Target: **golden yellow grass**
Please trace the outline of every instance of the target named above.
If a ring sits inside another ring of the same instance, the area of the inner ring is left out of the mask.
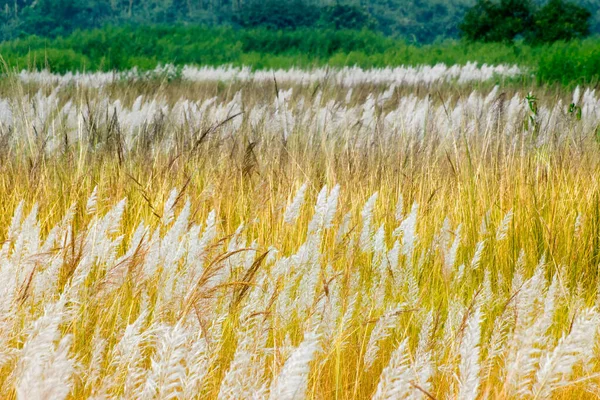
[[[119,232],[125,236],[122,253],[139,221],[158,228],[164,205],[172,188],[180,189],[181,201],[174,206],[179,211],[186,198],[191,202],[191,222],[202,223],[213,208],[217,213],[219,237],[209,255],[212,262],[227,253],[218,245],[226,242],[242,222],[246,224],[245,235],[258,243],[257,257],[274,246],[282,257],[295,253],[305,240],[316,197],[322,187],[340,185],[340,196],[333,229],[326,229],[320,248],[323,274],[316,293],[326,294],[332,278],[344,282],[342,298],[351,298],[346,282],[355,274],[365,281],[365,299],[374,259],[358,249],[348,252],[348,240],[336,244],[336,231],[346,213],[351,214],[351,237],[361,231],[361,211],[368,197],[378,191],[373,228],[385,224],[388,250],[392,247],[391,233],[399,225],[395,218],[396,200],[402,194],[406,213],[414,202],[419,204],[418,222],[419,248],[428,249],[448,217],[452,222],[452,230],[462,223],[462,237],[456,264],[469,264],[478,241],[481,221],[490,210],[490,231],[479,269],[466,271],[467,277],[458,283],[444,274],[442,252],[427,253],[418,278],[420,302],[402,312],[391,335],[381,342],[379,356],[369,370],[361,365],[371,329],[383,312],[367,302],[350,323],[312,362],[306,397],[317,399],[359,399],[371,397],[391,353],[402,338],[408,337],[413,349],[419,333],[422,312],[431,311],[438,326],[431,339],[432,347],[452,345],[443,341],[442,328],[451,299],[469,306],[483,283],[485,270],[490,272],[494,294],[499,302],[486,309],[482,325],[481,363],[485,364],[486,346],[495,318],[501,314],[512,296],[510,284],[521,249],[526,253],[525,278],[532,275],[541,256],[547,256],[546,278],[559,277],[559,296],[564,296],[550,331],[555,340],[566,332],[582,305],[593,306],[597,298],[600,255],[600,149],[592,136],[579,139],[576,130],[562,143],[513,147],[507,138],[492,131],[475,138],[466,138],[440,143],[434,138],[421,141],[408,137],[379,143],[375,137],[365,148],[353,148],[344,144],[345,131],[339,137],[310,142],[298,131],[285,143],[244,126],[235,138],[227,139],[209,136],[194,152],[183,146],[168,154],[133,153],[121,159],[114,148],[96,152],[74,146],[50,158],[28,150],[3,152],[0,167],[0,226],[8,227],[17,204],[24,199],[26,213],[37,202],[43,235],[62,218],[71,205],[76,204],[75,233],[84,232],[91,217],[85,214],[85,203],[96,186],[99,194],[98,215],[102,215],[125,196],[128,202]],[[60,330],[73,335],[72,357],[85,367],[91,361],[91,336],[100,335],[114,346],[125,328],[139,316],[141,296],[135,283],[126,283],[104,297],[101,285],[107,285],[100,272],[85,280],[89,290],[76,306],[77,316]],[[240,309],[231,306],[224,326],[223,345],[198,394],[200,398],[215,398],[236,349]],[[287,335],[296,347],[305,333],[301,321],[292,319],[286,326],[277,318],[273,307],[259,312],[272,319],[267,348],[282,346]],[[597,398],[597,365],[592,371],[576,370],[577,382],[554,393],[557,398]],[[138,93],[162,92],[168,98],[193,97],[193,90],[164,83],[151,89],[114,87],[111,95],[132,102]],[[501,359],[496,367],[481,374],[480,397],[508,398]],[[454,373],[434,369],[430,397],[451,398],[457,385]],[[283,224],[283,214],[299,186],[308,183],[307,199],[294,226]],[[45,302],[27,300],[26,289],[23,299],[13,305],[24,324],[40,315]],[[0,371],[3,399],[16,397],[10,376],[16,361],[7,362]],[[272,87],[243,87],[247,108],[264,97],[273,98]],[[92,394],[84,372],[76,375],[70,398],[87,398]],[[265,377],[276,376],[284,361],[275,350],[265,357]],[[256,281],[243,281],[241,272],[230,284],[219,287],[218,294],[228,300],[239,285],[253,287]],[[494,241],[495,230],[509,209],[515,212],[505,241]],[[194,89],[225,97],[238,88],[196,85]],[[179,308],[152,318],[173,325],[183,312]],[[436,104],[455,94],[450,86],[429,94]],[[74,260],[65,259],[60,278],[64,286],[73,272]],[[61,94],[83,101],[85,96],[98,93],[70,91]],[[25,333],[16,333],[10,343],[20,349]],[[151,298],[160,282],[149,282],[144,289]],[[554,102],[557,96],[542,91],[541,102]],[[457,359],[437,359],[435,363],[456,365]],[[315,87],[296,89],[309,97]],[[152,351],[149,347],[144,363],[149,369]],[[574,231],[577,215],[583,220],[579,231]],[[325,96],[335,97],[335,89],[325,89]],[[325,276],[328,264],[335,275]],[[427,96],[427,88],[419,88],[420,95]],[[106,359],[100,374],[109,369]],[[202,313],[192,307],[186,313]],[[271,268],[262,262],[258,268]],[[470,92],[471,87],[455,90]],[[364,88],[365,93],[378,88]],[[32,90],[18,85],[19,90]]]

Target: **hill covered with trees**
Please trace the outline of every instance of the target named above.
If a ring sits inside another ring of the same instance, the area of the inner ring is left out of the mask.
[[[411,42],[426,43],[445,38],[458,38],[459,27],[469,9],[476,4],[476,0],[268,0],[0,0],[0,40],[7,40],[30,35],[57,37],[67,35],[74,30],[96,28],[108,25],[117,26],[126,25],[179,24],[190,25],[248,27],[266,26],[281,29],[317,24],[326,28],[368,28],[393,37],[402,37]],[[590,28],[593,33],[600,33],[600,0],[573,0],[578,4],[591,11]],[[535,0],[533,6],[542,7],[547,1]]]

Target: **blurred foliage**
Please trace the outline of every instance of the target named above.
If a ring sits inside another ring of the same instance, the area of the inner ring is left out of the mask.
[[[459,37],[459,26],[470,8],[476,5],[476,0],[134,0],[0,0],[0,40],[7,40],[30,35],[53,37],[68,35],[76,30],[99,28],[109,25],[117,26],[165,24],[216,26],[278,29],[295,29],[305,27],[315,27],[337,29],[372,29],[392,37],[401,37],[408,41],[422,43],[430,43],[441,40]],[[590,22],[591,32],[600,33],[600,0],[571,0],[593,12]],[[534,22],[542,28],[545,22],[553,18],[551,12]],[[530,0],[537,10],[551,0]],[[518,9],[520,1],[512,0],[511,4]],[[565,21],[566,32],[572,21]],[[565,38],[559,34],[554,37]]]
[[[531,43],[549,43],[561,40],[570,40],[587,36],[590,32],[589,18],[593,15],[585,8],[573,3],[562,0],[551,0],[541,7],[534,4],[529,0],[502,0],[498,2],[489,0],[478,0],[476,5],[469,10],[460,26],[462,36],[469,40],[489,42],[510,42],[521,37]]]
[[[136,67],[142,70],[152,69],[161,64],[176,64],[250,66],[257,69],[270,68],[310,67],[323,65],[342,66],[359,66],[364,68],[444,63],[448,65],[472,62],[492,64],[517,64],[530,72],[522,79],[531,79],[531,73],[540,83],[585,84],[597,84],[600,73],[600,41],[592,38],[534,46],[519,41],[512,43],[486,43],[449,40],[427,45],[417,45],[369,31],[300,28],[293,30],[214,28],[191,26],[160,25],[156,26],[115,27],[75,32],[68,36],[51,39],[33,36],[0,43],[0,54],[9,66],[16,69],[45,68],[58,72],[79,70],[94,71],[126,70]]]
[[[233,15],[234,21],[245,27],[255,27],[259,26],[271,29],[294,29],[314,25],[320,17],[320,13],[318,8],[309,6],[306,2],[299,0],[293,0],[288,2],[284,2],[276,0],[269,0],[261,1],[257,0],[249,3],[241,7]]]
[[[277,0],[255,0],[240,8],[234,15],[233,21],[243,27],[250,28],[262,27],[269,29],[296,29],[300,27],[309,27],[314,26],[322,28],[341,29],[351,29],[360,30],[365,28],[372,29],[378,24],[365,8],[352,5],[337,4],[323,7],[314,7],[301,0],[293,0],[289,2],[284,2]]]
[[[581,38],[589,35],[590,31],[589,19],[592,15],[590,11],[575,4],[558,0],[550,0],[547,4],[538,11],[534,16],[533,35],[532,40],[536,42],[541,42],[548,43],[560,40],[570,40],[576,38]]]
[[[368,29],[374,29],[377,25],[376,21],[365,9],[351,5],[335,4],[335,5],[323,7],[321,11],[320,19],[318,23],[321,27],[336,29],[354,29],[358,30],[367,28]]]
[[[477,4],[466,13],[464,20],[460,27],[462,35],[470,40],[480,40],[486,42],[509,42],[528,31],[533,23],[532,7],[529,0],[503,0],[496,2],[489,0],[478,0]]]

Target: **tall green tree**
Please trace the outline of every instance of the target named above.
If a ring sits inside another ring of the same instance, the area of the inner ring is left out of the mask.
[[[573,3],[562,0],[551,0],[544,5],[540,7],[527,0],[503,0],[496,2],[489,0],[478,0],[476,5],[469,10],[460,26],[462,37],[472,41],[495,42],[511,42],[516,38],[521,37],[532,43],[548,43],[560,40],[568,40],[585,37],[589,34],[590,30],[589,20],[592,14],[586,9]]]
[[[293,29],[304,26],[312,26],[318,21],[320,16],[319,9],[308,5],[305,1],[299,0],[294,0],[286,3],[276,0],[254,0],[240,7],[234,18],[234,21],[245,27],[264,27],[274,29]]]
[[[590,27],[589,20],[592,15],[590,11],[573,3],[562,1],[564,0],[551,0],[534,14],[534,23],[530,40],[539,43],[548,43],[560,40],[568,40],[585,37],[590,34]]]
[[[330,6],[326,6],[321,9],[319,24],[324,27],[336,29],[354,29],[358,30],[366,28],[370,29],[374,29],[377,24],[376,20],[368,13],[366,9],[358,6],[339,4],[340,3]]]
[[[569,4],[552,0],[531,0],[533,10],[540,10],[549,4],[545,18],[543,13],[533,22],[522,19],[523,1],[511,0],[511,7],[500,7],[501,0],[491,0],[487,2],[493,6],[487,7],[486,2],[473,0],[0,0],[0,41],[32,34],[52,37],[67,34],[78,29],[86,29],[108,25],[115,26],[165,24],[181,24],[245,26],[265,26],[274,29],[295,29],[308,26],[327,26],[333,29],[345,28],[358,29],[365,27],[381,32],[390,37],[401,37],[411,42],[428,43],[441,39],[460,37],[460,21],[475,20],[489,29],[482,33],[479,28],[473,30],[481,40],[496,41],[498,36],[508,37],[521,35],[514,33],[520,23],[528,23],[532,26],[539,26],[532,38],[542,41],[583,36],[583,31],[576,28],[588,26],[592,33],[600,33],[600,0],[568,0],[593,12],[588,24],[581,25],[578,18],[571,18],[573,8]],[[554,32],[549,36],[540,34],[557,25],[562,27],[560,32]],[[473,15],[473,6],[482,10],[490,9],[488,15]],[[503,22],[500,26],[496,23],[501,17],[510,23]]]
[[[475,41],[492,42],[508,42],[514,40],[516,37],[524,35],[529,30],[533,23],[532,5],[529,0],[502,0],[498,3],[488,0],[478,0],[476,5],[467,12],[462,23],[460,24],[461,36],[469,40]]]
[[[18,14],[18,19],[19,25],[23,34],[33,34],[45,36],[55,36],[68,34],[76,29],[99,27],[110,15],[110,7],[108,3],[99,1],[81,0],[39,0],[23,8]]]

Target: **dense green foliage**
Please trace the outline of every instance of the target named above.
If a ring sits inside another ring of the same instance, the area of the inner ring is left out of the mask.
[[[538,11],[534,16],[533,35],[532,40],[535,42],[543,42],[547,43],[562,40],[569,40],[584,37],[589,34],[589,19],[592,15],[590,11],[575,4],[558,0],[550,0],[547,4]]]
[[[310,6],[306,2],[299,0],[293,0],[289,2],[282,2],[278,0],[255,0],[239,8],[234,17],[234,21],[243,27],[250,28],[261,27],[271,29],[296,29],[300,27],[314,27],[334,29],[353,29],[374,28],[377,24],[365,8],[352,5],[337,4],[329,6],[319,7]]]
[[[469,10],[460,26],[462,36],[473,41],[496,42],[510,42],[520,37],[533,44],[550,43],[560,40],[570,40],[587,36],[590,32],[589,20],[592,15],[587,9],[576,4],[562,0],[551,0],[541,7],[537,7],[529,0],[501,0],[497,2],[489,0],[478,0],[476,5]]]
[[[0,44],[0,53],[11,68],[47,68],[59,72],[78,70],[124,70],[136,67],[142,70],[154,69],[158,64],[235,65],[247,65],[256,68],[288,68],[292,66],[309,67],[318,65],[376,67],[444,63],[449,64],[464,64],[470,61],[492,64],[516,64],[529,68],[541,82],[588,83],[597,82],[600,72],[600,42],[595,39],[578,40],[567,43],[559,42],[550,45],[532,46],[519,42],[513,44],[493,43],[474,43],[451,41],[428,45],[415,45],[368,31],[301,29],[293,31],[276,31],[265,29],[246,29],[161,26],[147,27],[142,26],[134,28],[119,27],[76,32],[64,38],[49,39],[33,36]]]
[[[360,29],[367,28],[372,29],[376,27],[377,23],[366,10],[355,6],[339,4],[333,5],[322,8],[320,24],[325,27],[329,27],[335,29]]]
[[[480,40],[486,42],[509,42],[525,32],[532,26],[533,19],[532,15],[531,4],[528,0],[503,0],[496,2],[489,0],[478,0],[477,4],[466,13],[464,20],[460,27],[462,35],[470,40]]]
[[[276,0],[267,0],[262,2],[256,1],[243,7],[233,15],[236,22],[245,27],[253,27],[260,26],[271,29],[286,29],[284,28],[296,29],[300,27],[312,26],[320,17],[318,9],[314,7],[311,7],[304,2],[299,0],[293,0],[287,4]]]
[[[409,41],[430,42],[445,38],[458,38],[460,24],[469,8],[476,4],[475,0],[250,0],[0,0],[0,40],[7,40],[30,35],[51,36],[67,35],[74,30],[99,28],[108,25],[112,26],[170,24],[216,26],[226,25],[234,27],[268,27],[276,29],[288,29],[305,26],[313,26],[333,28],[352,28],[368,26],[388,36],[404,38]],[[600,33],[600,0],[571,0],[593,12],[590,22],[591,32]],[[550,0],[531,0],[537,8]]]

